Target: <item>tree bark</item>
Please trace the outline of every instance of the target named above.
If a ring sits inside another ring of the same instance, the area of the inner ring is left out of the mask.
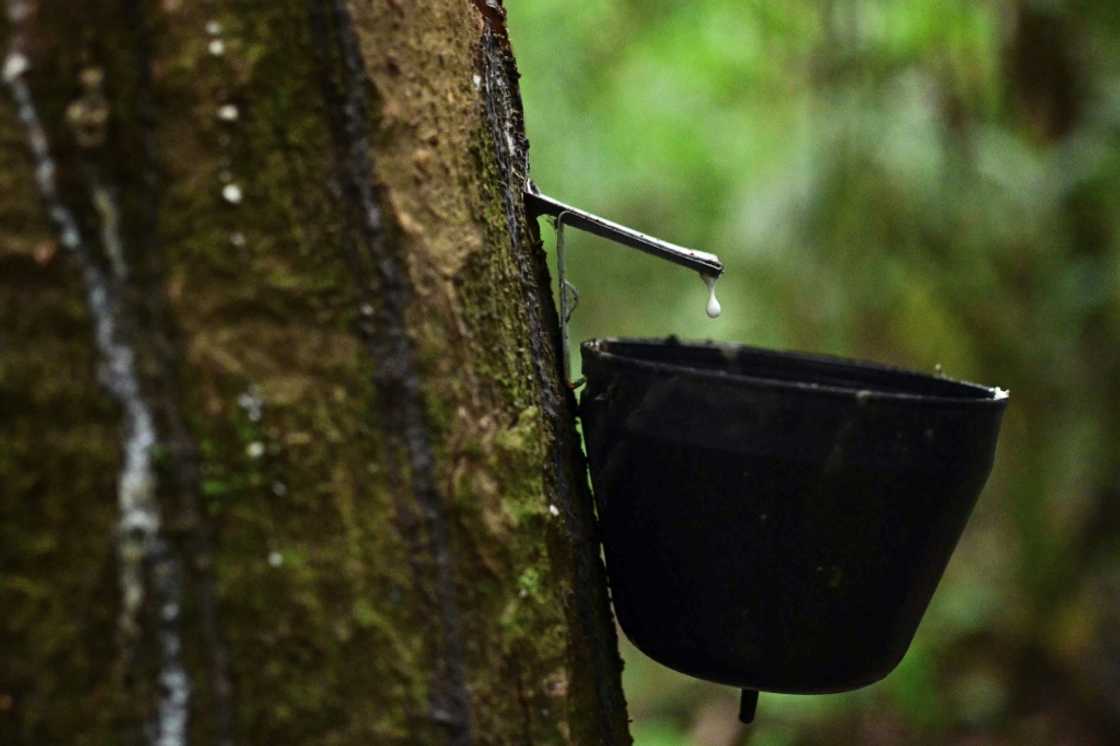
[[[4,744],[629,744],[617,652],[570,393],[561,381],[557,320],[536,224],[525,216],[522,196],[527,160],[515,64],[496,0],[284,0],[232,3],[174,0],[3,0],[4,96],[0,111],[0,724]]]

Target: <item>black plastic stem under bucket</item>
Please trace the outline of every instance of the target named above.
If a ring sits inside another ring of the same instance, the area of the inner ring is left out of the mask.
[[[874,682],[889,673],[903,657],[989,473],[1008,394],[1001,390],[863,362],[721,344],[686,344],[671,340],[592,340],[582,346],[587,386],[581,397],[581,411],[613,599],[622,630],[642,652],[675,670],[745,690],[741,718],[752,719],[757,692],[818,693],[848,690]]]

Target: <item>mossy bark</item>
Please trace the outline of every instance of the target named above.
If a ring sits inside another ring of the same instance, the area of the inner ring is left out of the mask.
[[[616,649],[569,393],[561,383],[557,323],[536,225],[525,216],[521,193],[527,162],[515,68],[499,4],[491,0],[280,0],[238,3],[175,0],[3,1],[4,98],[0,113],[0,734],[4,744],[620,744],[629,743]]]

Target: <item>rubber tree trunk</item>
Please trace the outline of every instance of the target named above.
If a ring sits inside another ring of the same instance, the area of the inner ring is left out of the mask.
[[[561,382],[556,315],[536,225],[526,220],[521,193],[528,168],[516,72],[500,5],[493,0],[279,0],[237,3],[179,0],[3,0],[3,93],[0,118],[0,742],[6,744],[629,744],[617,653],[569,394]]]

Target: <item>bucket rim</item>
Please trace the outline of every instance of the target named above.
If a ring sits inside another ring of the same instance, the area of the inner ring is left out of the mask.
[[[882,363],[819,353],[772,349],[737,343],[708,340],[682,340],[674,336],[659,338],[604,337],[585,340],[580,346],[583,354],[618,366],[659,373],[686,373],[691,377],[714,382],[738,382],[766,389],[782,390],[862,401],[866,400],[941,406],[945,405],[1002,410],[1006,408],[1010,392],[1005,389]],[[940,385],[948,384],[978,394],[956,396],[933,393],[921,393],[887,390],[870,381],[866,387],[838,385],[750,375],[700,367],[688,364],[649,360],[623,354],[609,349],[617,345],[640,345],[719,350],[723,355],[736,354],[745,351],[787,361],[821,364],[894,375],[904,375]]]

